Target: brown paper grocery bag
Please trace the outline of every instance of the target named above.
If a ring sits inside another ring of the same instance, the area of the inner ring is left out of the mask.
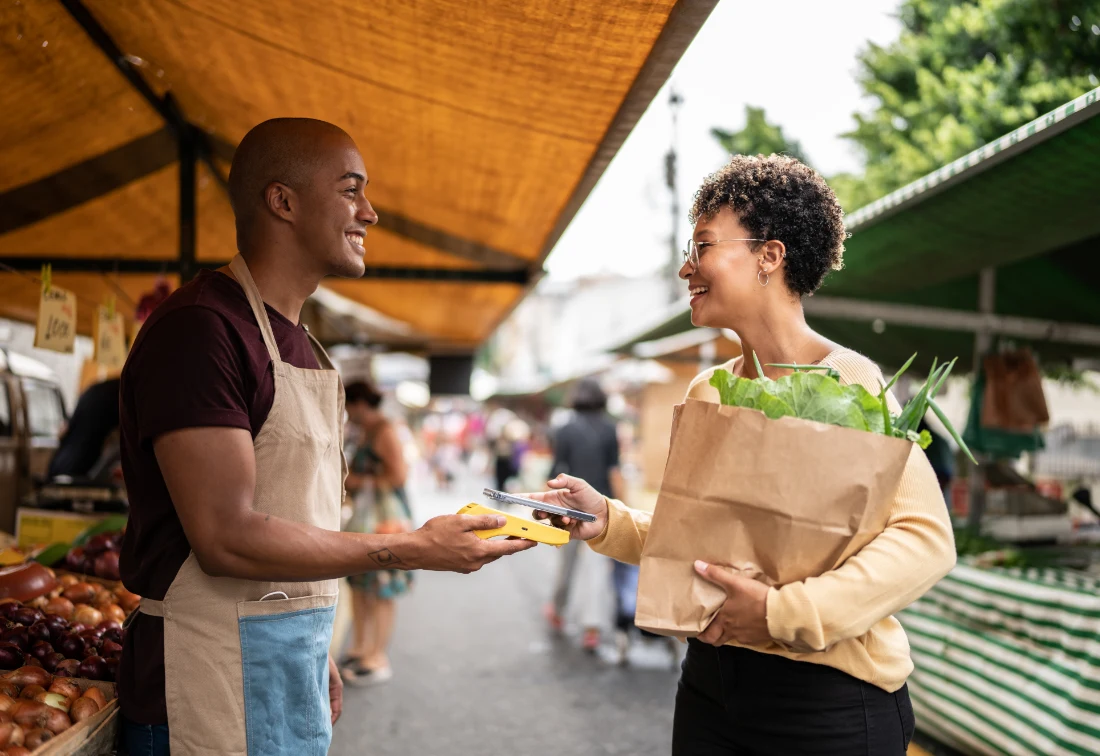
[[[693,400],[676,407],[669,455],[656,508],[642,555],[636,618],[637,626],[659,634],[692,637],[704,631],[725,599],[723,590],[697,576],[692,566],[696,559],[733,567],[768,584],[781,585],[833,570],[883,531],[903,469],[914,446],[910,441],[793,418],[768,419],[762,412]]]

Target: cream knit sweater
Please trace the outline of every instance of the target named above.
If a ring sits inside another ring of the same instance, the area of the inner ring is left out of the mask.
[[[901,687],[913,669],[907,637],[895,614],[927,591],[955,565],[956,555],[951,524],[937,479],[924,453],[915,445],[902,476],[884,532],[838,567],[819,576],[769,590],[766,603],[768,628],[776,642],[753,650],[833,667],[891,692]],[[611,500],[606,531],[588,543],[596,551],[627,563],[639,563],[652,516]],[[837,350],[821,362],[838,370],[844,383],[859,383],[876,395],[880,390],[881,373],[872,361],[850,350]],[[693,379],[687,398],[718,402],[718,392],[708,384],[713,368]],[[897,400],[890,396],[891,409],[900,412]],[[732,362],[720,367],[731,369]]]

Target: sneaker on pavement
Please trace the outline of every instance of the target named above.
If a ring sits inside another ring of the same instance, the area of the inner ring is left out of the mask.
[[[388,666],[372,670],[358,665],[348,665],[341,670],[341,676],[347,684],[356,687],[370,687],[379,685],[389,682],[393,677],[392,668]]]

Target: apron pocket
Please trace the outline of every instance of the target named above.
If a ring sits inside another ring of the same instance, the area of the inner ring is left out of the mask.
[[[335,596],[320,595],[288,599],[237,602],[242,663],[247,747],[249,756],[277,756],[295,754],[325,756],[330,745],[332,728],[328,692],[328,654],[335,612]]]

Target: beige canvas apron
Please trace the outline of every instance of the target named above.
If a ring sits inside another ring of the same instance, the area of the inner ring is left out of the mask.
[[[141,611],[164,618],[166,698],[172,756],[208,755],[326,754],[331,740],[327,656],[338,589],[336,579],[312,582],[262,582],[205,575],[192,552],[179,571],[162,602],[142,600]],[[260,294],[242,257],[236,257],[229,266],[246,293],[272,359],[275,391],[271,410],[255,441],[256,481],[253,509],[261,513],[338,531],[346,467],[342,449],[344,394],[339,376],[318,342],[309,336],[323,370],[302,369],[282,362]]]

